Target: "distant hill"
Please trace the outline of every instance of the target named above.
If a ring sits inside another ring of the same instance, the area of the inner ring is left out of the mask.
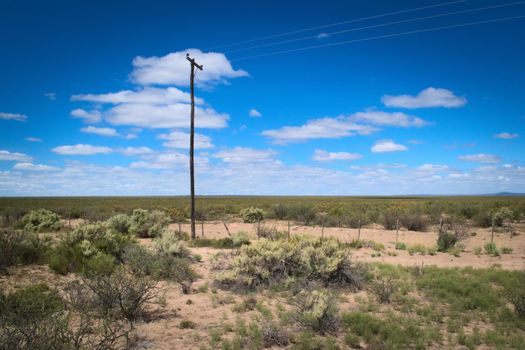
[[[488,194],[488,196],[525,196],[525,193],[521,193],[503,192],[498,192],[500,193]]]

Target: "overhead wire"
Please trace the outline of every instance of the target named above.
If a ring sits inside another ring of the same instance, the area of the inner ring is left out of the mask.
[[[395,33],[374,36],[357,39],[336,42],[291,49],[272,52],[230,59],[232,61],[242,61],[257,58],[279,55],[284,54],[321,48],[337,46],[360,42],[368,41],[401,36],[419,33],[435,31],[447,29],[463,27],[488,23],[493,23],[516,19],[525,18],[525,15],[517,15],[519,16],[514,16],[469,22],[451,25],[442,26]]]
[[[482,7],[437,14],[390,22],[349,29],[331,32],[321,33],[330,36],[337,35],[357,31],[382,27],[399,24],[407,23],[429,19],[449,16],[474,12],[486,10],[506,7],[523,4],[525,3],[525,1],[516,1],[516,2]],[[319,34],[304,37],[285,40],[258,45],[228,50],[223,53],[231,54],[230,53],[245,51],[291,43],[313,39],[317,39]]]
[[[253,42],[296,34],[309,31],[341,25],[372,19],[378,18],[417,11],[425,9],[441,7],[465,2],[470,0],[456,0],[430,5],[424,6],[403,10],[396,11],[375,15],[363,17],[322,25],[306,28],[260,37],[227,44],[218,46],[212,47],[206,50],[207,51],[240,45]]]

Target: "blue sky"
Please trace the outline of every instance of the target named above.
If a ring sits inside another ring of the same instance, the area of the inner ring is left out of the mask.
[[[393,195],[404,194],[475,194],[505,191],[525,192],[524,121],[525,1],[366,1],[201,1],[197,3],[165,1],[0,1],[0,196],[51,195],[172,195],[188,193],[189,66],[184,56],[189,51],[205,68],[196,75],[197,119],[197,194]]]

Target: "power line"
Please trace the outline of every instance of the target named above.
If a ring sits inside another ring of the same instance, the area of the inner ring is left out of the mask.
[[[471,22],[452,25],[429,28],[404,32],[375,36],[352,40],[336,42],[337,43],[330,43],[305,47],[274,52],[231,59],[231,61],[239,61],[257,58],[277,55],[319,48],[337,46],[359,42],[381,39],[425,32],[454,28],[463,27],[480,24],[499,22],[516,19],[525,18],[525,15],[521,15],[517,16],[507,17]]]
[[[368,29],[376,28],[398,24],[413,22],[428,19],[448,16],[473,12],[505,7],[523,4],[525,3],[525,1],[514,2],[505,4],[482,7],[439,14],[426,16],[403,20],[367,26],[332,32],[324,33],[330,36]],[[312,39],[316,39],[319,35],[313,35],[309,36],[285,40],[265,44],[235,49],[226,51],[225,53],[231,53],[250,50],[260,48],[275,46],[295,42]]]
[[[235,46],[258,41],[295,34],[308,31],[346,24],[361,21],[389,16],[397,14],[412,12],[425,9],[445,6],[468,1],[469,0],[456,0],[443,3],[419,7],[410,9],[397,11],[376,15],[364,17],[333,23],[291,31],[266,36],[237,42],[218,46],[207,49],[206,51]]]

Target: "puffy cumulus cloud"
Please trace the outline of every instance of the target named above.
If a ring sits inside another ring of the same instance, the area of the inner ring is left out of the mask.
[[[359,154],[355,153],[341,152],[328,152],[324,150],[316,149],[313,154],[312,159],[316,161],[327,161],[350,160],[354,160],[362,158],[363,157]]]
[[[170,104],[182,102],[185,103],[190,103],[190,94],[182,91],[174,87],[170,87],[163,89],[159,88],[147,87],[135,91],[131,90],[124,90],[112,93],[98,94],[83,94],[73,95],[71,98],[72,101],[85,101],[106,104],[137,103],[146,104]],[[198,104],[202,104],[205,102],[200,98],[196,98],[195,101]]]
[[[120,135],[116,130],[112,128],[100,127],[89,126],[87,127],[81,128],[81,132],[95,134],[103,136],[116,137],[120,136]]]
[[[78,144],[74,145],[69,145],[59,146],[52,149],[53,152],[62,155],[85,155],[106,154],[110,153],[113,151],[111,148],[103,146],[95,146],[87,144]]]
[[[381,100],[387,107],[397,107],[411,109],[419,108],[442,107],[450,108],[455,107],[460,107],[466,104],[467,102],[466,98],[457,96],[451,91],[446,89],[430,87],[423,90],[416,96],[408,95],[400,95],[396,96],[388,95],[384,95]]]
[[[519,134],[515,133],[503,132],[494,135],[495,138],[504,139],[514,139],[519,138]]]
[[[16,163],[13,167],[14,170],[35,171],[56,171],[61,170],[57,167],[41,164],[34,164],[30,162],[23,162],[21,163]]]
[[[102,119],[102,115],[100,111],[95,110],[91,111],[87,111],[83,109],[75,109],[70,113],[72,117],[81,119],[86,123],[97,123],[101,121]]]
[[[215,52],[203,52],[197,49],[188,49],[183,51],[173,52],[161,57],[136,57],[133,61],[134,70],[131,74],[131,79],[136,83],[142,85],[165,85],[188,86],[189,82],[188,74],[189,70],[189,64],[185,57],[187,53],[196,60],[198,64],[203,65],[203,70],[198,72],[195,77],[195,84],[202,86],[209,87],[217,84],[226,83],[229,79],[248,76],[247,72],[241,69],[235,70],[224,54]]]
[[[505,191],[516,192],[525,192],[525,167],[517,166],[510,168],[497,167],[494,171],[486,171],[468,169],[444,171],[437,174],[420,171],[412,167],[383,164],[372,166],[364,166],[359,169],[337,170],[315,166],[291,165],[271,161],[246,163],[240,162],[219,162],[215,164],[207,163],[205,159],[197,157],[197,190],[200,195],[259,195],[386,195],[421,194],[469,194],[492,193]],[[132,167],[103,166],[67,161],[58,171],[0,171],[0,196],[17,195],[183,195],[189,194],[188,167],[188,155],[171,152],[167,154],[151,154],[141,163],[136,162]]]
[[[274,143],[279,144],[286,144],[296,142],[302,142],[314,139],[324,139],[348,137],[358,135],[367,135],[380,130],[381,127],[401,127],[405,128],[414,127],[421,127],[431,124],[417,117],[398,112],[393,113],[371,110],[348,115],[342,115],[334,118],[330,117],[309,120],[304,125],[298,126],[286,126],[279,129],[269,130],[262,131],[262,135],[271,138]]]
[[[274,157],[277,153],[276,151],[269,149],[264,150],[258,149],[249,148],[241,147],[234,147],[236,148],[227,149],[214,153],[212,157],[220,159],[224,162],[229,163],[241,163],[245,164],[263,162],[275,161]]]
[[[179,131],[173,131],[166,134],[160,134],[156,137],[159,139],[166,140],[163,144],[164,147],[173,148],[188,149],[190,140],[190,134],[185,132]],[[209,149],[214,147],[214,146],[210,137],[197,133],[195,133],[194,137],[194,145],[195,149]]]
[[[159,169],[170,169],[174,171],[183,171],[187,172],[189,165],[189,157],[187,154],[176,152],[166,152],[143,156],[141,161],[134,162],[130,164],[130,168]],[[204,166],[208,165],[208,160],[206,157],[196,156],[195,159],[195,165],[197,168],[202,170]]]
[[[487,154],[482,153],[478,154],[464,155],[458,157],[458,159],[466,162],[485,163],[497,163],[501,161],[501,158],[497,156],[492,154]]]
[[[380,140],[378,141],[372,146],[371,151],[374,153],[381,153],[390,152],[405,151],[409,149],[404,145],[400,144],[396,144],[393,140],[385,139],[384,140]]]
[[[250,109],[248,113],[250,117],[255,118],[261,117],[262,115],[258,110],[251,108],[253,109]]]
[[[380,126],[407,127],[421,127],[431,124],[418,117],[408,115],[404,113],[398,112],[391,113],[380,111],[373,111],[359,112],[354,114],[349,118],[357,122],[362,122]]]
[[[42,142],[42,139],[34,137],[26,137],[25,140],[29,142]]]
[[[116,125],[131,125],[146,128],[190,128],[190,123],[189,117],[190,113],[190,105],[181,103],[169,105],[157,105],[145,104],[128,103],[118,105],[105,112],[106,120],[110,123]],[[195,126],[198,128],[223,128],[227,126],[228,114],[220,113],[211,108],[207,108],[195,107]]]
[[[296,142],[302,142],[314,139],[324,139],[339,138],[353,136],[357,134],[363,135],[367,135],[379,130],[373,126],[358,124],[349,120],[348,118],[344,117],[331,118],[330,117],[310,120],[306,124],[299,126],[286,126],[279,129],[269,130],[262,131],[262,135],[271,138],[274,143],[279,144],[284,144]]]
[[[12,113],[0,112],[0,119],[7,120],[22,121],[22,122],[27,120],[28,118],[27,116],[22,114]]]
[[[424,164],[416,168],[417,171],[428,172],[432,173],[437,172],[442,172],[450,170],[449,166],[448,165],[438,164]]]
[[[154,151],[148,147],[142,146],[140,147],[130,147],[124,148],[117,150],[122,154],[128,156],[140,156],[154,153]]]
[[[27,161],[31,160],[31,157],[27,155],[22,153],[12,152],[5,150],[0,150],[0,161]]]

